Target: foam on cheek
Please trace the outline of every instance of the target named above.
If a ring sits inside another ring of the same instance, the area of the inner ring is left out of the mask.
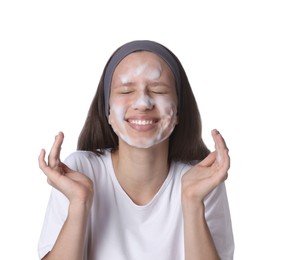
[[[110,109],[109,122],[110,123],[112,127],[114,132],[122,139],[127,143],[131,143],[130,140],[130,139],[127,133],[124,120],[125,116],[125,114],[126,108],[121,105],[115,104],[114,107],[114,109]]]
[[[160,121],[157,129],[155,135],[149,137],[145,137],[139,136],[131,137],[127,131],[125,120],[124,122],[126,108],[121,104],[115,104],[114,109],[110,109],[109,121],[115,133],[123,140],[130,145],[139,148],[148,148],[152,146],[161,142],[169,137],[173,130],[176,124],[176,114],[177,112],[175,103],[174,103],[169,100],[161,98],[155,100],[151,100],[147,101],[148,97],[144,96],[138,100],[142,100],[136,102],[153,102],[158,108],[160,112]]]
[[[177,122],[177,118],[176,114],[177,114],[176,104],[170,101],[162,99],[158,99],[160,100],[157,100],[156,105],[158,108],[160,112],[161,118],[161,123],[159,126],[158,134],[157,139],[162,140],[168,137],[172,132]]]
[[[175,126],[177,122],[177,111],[175,103],[170,101],[170,100],[160,98],[156,100],[153,100],[160,112],[160,120],[156,134],[150,138],[143,139],[141,138],[138,140],[131,140],[129,137],[129,143],[130,143],[137,147],[142,148],[148,148],[161,142],[168,138],[174,129]]]
[[[117,134],[123,129],[121,129],[124,125],[123,118],[124,120],[125,109],[123,107],[116,104],[115,103],[114,109],[110,108],[109,121],[115,133]]]

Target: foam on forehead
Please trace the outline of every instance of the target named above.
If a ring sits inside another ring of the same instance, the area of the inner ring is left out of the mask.
[[[107,66],[105,71],[104,84],[104,91],[105,113],[107,117],[109,114],[109,100],[111,85],[112,77],[116,67],[121,61],[123,59],[128,55],[134,52],[139,51],[149,51],[158,55],[167,63],[174,75],[176,83],[176,88],[178,99],[178,107],[180,107],[180,97],[181,79],[179,69],[177,63],[175,59],[171,54],[166,47],[156,42],[147,40],[139,40],[135,41],[129,42],[122,46],[114,53]]]

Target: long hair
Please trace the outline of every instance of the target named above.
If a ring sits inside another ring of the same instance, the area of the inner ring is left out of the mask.
[[[169,50],[168,50],[175,59],[177,63],[181,79],[180,105],[178,113],[178,123],[169,138],[169,148],[168,161],[178,161],[186,163],[197,160],[201,160],[207,156],[210,152],[202,139],[202,128],[201,119],[197,103],[192,90],[185,71],[178,58]],[[104,154],[106,149],[117,150],[118,148],[118,138],[108,121],[108,119],[105,113],[104,88],[104,83],[105,71],[110,60],[117,50],[116,50],[109,59],[104,69],[95,95],[89,109],[87,117],[78,139],[77,149],[80,150],[91,151],[98,155]]]

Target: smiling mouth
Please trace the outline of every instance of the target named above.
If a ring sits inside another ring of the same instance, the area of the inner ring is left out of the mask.
[[[127,120],[130,124],[139,125],[143,126],[155,124],[157,121],[158,120],[142,120],[130,119],[128,120]]]

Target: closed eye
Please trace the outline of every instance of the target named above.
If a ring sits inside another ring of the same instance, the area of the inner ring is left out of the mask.
[[[158,94],[168,94],[170,89],[170,88],[167,84],[160,82],[153,82],[155,83],[151,83],[149,87],[151,93]]]
[[[119,94],[129,94],[134,92],[134,89],[132,87],[124,86],[122,87],[120,87],[118,91]]]
[[[124,92],[121,92],[119,93],[124,95],[132,93],[134,91],[122,91]]]
[[[152,91],[152,93],[157,94],[167,94],[167,92],[161,91]]]
[[[158,86],[156,87],[152,87],[150,90],[151,93],[158,94],[168,94],[168,90],[167,87]]]

